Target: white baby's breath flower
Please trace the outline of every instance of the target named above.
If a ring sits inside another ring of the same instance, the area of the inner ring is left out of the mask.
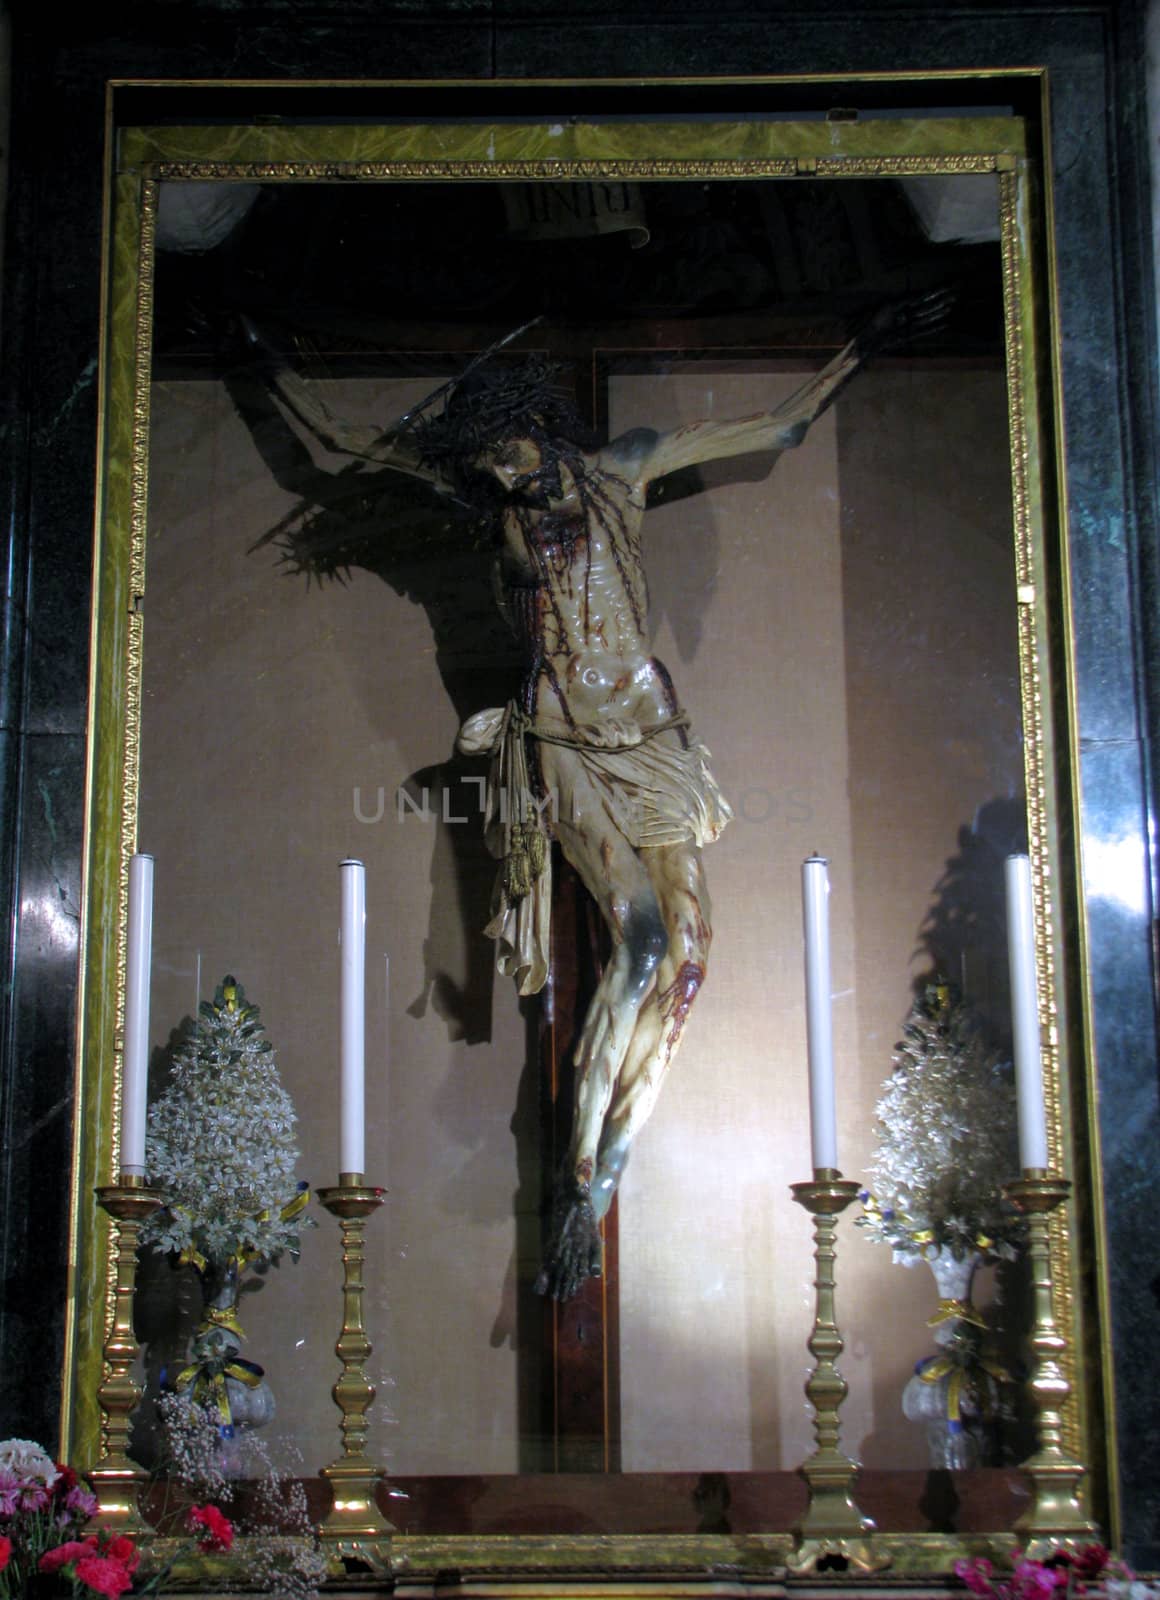
[[[234,1518],[236,1530],[244,1536],[233,1546],[237,1572],[242,1587],[284,1600],[313,1600],[327,1576],[327,1562],[312,1522],[302,1478],[275,1467],[268,1444],[249,1430],[237,1436],[241,1474],[249,1487],[242,1515]],[[219,1443],[219,1419],[212,1405],[205,1406],[184,1395],[166,1395],[158,1402],[168,1449],[167,1471],[195,1498],[211,1498],[219,1504],[234,1500],[234,1486],[223,1474]],[[281,1441],[281,1449],[288,1455],[295,1453],[289,1441]]]
[[[166,1449],[166,1466],[168,1474],[185,1488],[195,1500],[212,1499],[220,1505],[233,1497],[233,1488],[224,1473],[220,1448],[220,1417],[215,1406],[198,1402],[188,1389],[181,1393],[165,1393],[156,1404]]]

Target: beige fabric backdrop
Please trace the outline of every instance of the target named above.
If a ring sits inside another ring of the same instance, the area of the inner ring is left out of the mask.
[[[908,1002],[917,933],[959,829],[985,801],[1019,786],[1019,756],[1002,374],[897,364],[870,373],[762,483],[734,483],[650,512],[646,527],[657,643],[739,816],[707,856],[716,930],[710,974],[671,1082],[626,1174],[621,1209],[623,1437],[625,1470],[793,1468],[810,1447],[803,1383],[811,1296],[810,1228],[786,1187],[809,1172],[798,870],[813,848],[831,857],[841,1164],[857,1176],[871,1148],[873,1104]],[[153,1012],[156,1047],[230,969],[260,1006],[301,1119],[302,1175],[333,1183],[337,1164],[337,861],[358,855],[368,866],[368,1178],[392,1190],[368,1231],[368,1319],[381,1395],[372,1414],[372,1449],[397,1473],[517,1471],[522,1463],[518,1304],[535,1264],[516,1255],[528,1233],[526,1024],[509,984],[491,980],[480,929],[489,875],[471,799],[448,765],[458,719],[423,608],[366,571],[322,588],[279,573],[270,551],[246,552],[291,507],[220,384],[161,382],[154,393],[139,841],[158,858]],[[933,1283],[896,1267],[843,1223],[840,1314],[847,1340],[846,1444],[872,1465],[923,1465],[923,1442],[899,1414],[899,1392],[928,1339]],[[297,1267],[287,1263],[243,1309],[248,1354],[265,1365],[282,1410],[274,1428],[314,1471],[337,1453],[333,1344],[340,1318],[337,1225],[323,1213]],[[746,413],[800,383],[802,369],[737,365],[612,380],[613,427]],[[350,379],[327,386],[336,413],[388,420],[428,386]],[[427,786],[434,818],[397,817],[396,790]],[[453,692],[473,676],[468,641]],[[480,670],[478,707],[498,692]]]

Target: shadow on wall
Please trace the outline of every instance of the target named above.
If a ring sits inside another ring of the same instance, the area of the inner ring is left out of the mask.
[[[1027,850],[1026,808],[1021,796],[996,798],[983,804],[972,821],[959,829],[957,853],[950,857],[935,887],[933,902],[920,930],[915,955],[926,953],[931,967],[953,981],[978,1009],[989,1028],[1004,1041],[1010,1038],[1004,863],[1008,855]],[[916,996],[925,982],[925,973],[913,982]]]

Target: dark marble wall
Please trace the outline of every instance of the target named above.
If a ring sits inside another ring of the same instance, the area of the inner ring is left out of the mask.
[[[1124,1533],[1129,1550],[1142,1564],[1160,1565],[1160,1398],[1142,1359],[1160,1333],[1151,1221],[1157,1210],[1158,1093],[1148,842],[1155,779],[1151,754],[1160,709],[1155,504],[1155,318],[1151,292],[1143,101],[1143,6],[1135,3],[922,4],[901,0],[785,5],[776,0],[667,0],[663,7],[632,0],[276,0],[248,7],[227,0],[93,7],[69,18],[20,0],[15,7],[13,165],[3,331],[5,609],[0,641],[0,862],[6,918],[0,1128],[0,1433],[53,1436],[66,1263],[64,1187],[69,1147],[82,810],[99,301],[98,257],[104,98],[107,78],[462,78],[740,75],[1027,65],[1050,68],[1060,288],[1083,846],[1112,1294],[1110,1310]]]

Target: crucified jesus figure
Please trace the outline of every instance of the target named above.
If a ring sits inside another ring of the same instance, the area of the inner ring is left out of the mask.
[[[272,387],[291,411],[327,446],[429,481],[493,516],[497,599],[522,646],[526,671],[509,705],[472,716],[460,732],[460,750],[492,757],[486,829],[490,848],[500,861],[489,933],[498,940],[498,967],[530,995],[546,982],[551,896],[549,838],[554,837],[590,892],[611,934],[612,952],[584,1019],[575,1053],[575,1101],[570,1148],[556,1183],[539,1291],[564,1300],[602,1269],[599,1222],[612,1201],[634,1141],[656,1104],[707,970],[712,919],[701,848],[715,839],[731,816],[665,667],[650,651],[641,533],[649,484],[679,469],[726,457],[794,448],[870,354],[938,324],[946,312],[942,295],[883,310],[825,366],[775,409],[728,421],[703,420],[663,433],[636,427],[602,447],[586,446],[584,425],[558,387],[556,369],[541,359],[481,363],[443,391],[441,409],[419,408],[385,431],[343,423],[330,415],[310,386],[284,366],[272,374]]]

